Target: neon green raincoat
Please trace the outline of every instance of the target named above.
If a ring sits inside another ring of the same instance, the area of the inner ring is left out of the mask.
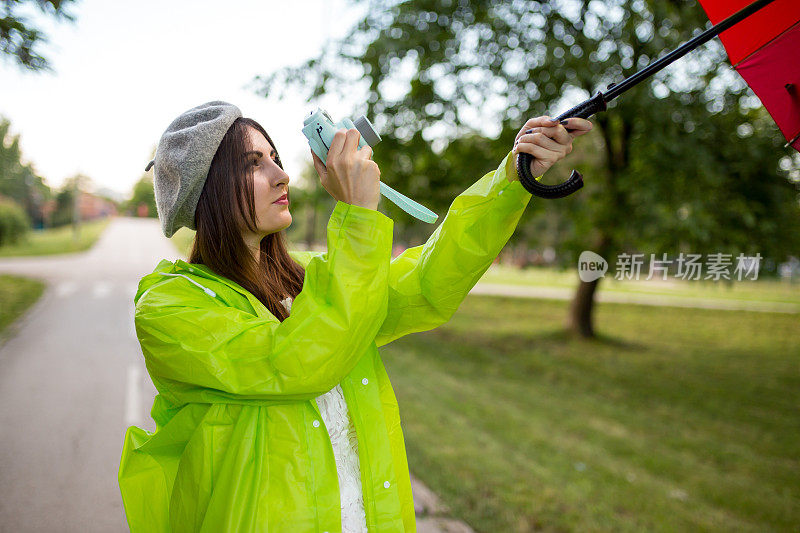
[[[408,465],[396,398],[377,348],[409,333],[430,330],[447,322],[508,241],[531,197],[518,180],[510,182],[505,177],[515,172],[513,154],[509,153],[496,171],[489,172],[454,200],[444,219],[424,245],[410,248],[391,260],[393,220],[376,211],[338,201],[327,225],[327,252],[290,252],[307,269],[302,289],[293,302],[290,316],[281,323],[251,293],[203,265],[162,260],[153,272],[141,278],[135,298],[135,327],[150,376],[158,392],[150,412],[157,427],[153,434],[133,425],[126,432],[118,477],[128,523],[133,533],[180,532],[341,532],[340,495],[332,447],[315,398],[340,384],[358,437],[358,452],[367,525],[370,532],[415,532],[415,516]]]

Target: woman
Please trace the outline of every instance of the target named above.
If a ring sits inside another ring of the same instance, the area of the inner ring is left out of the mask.
[[[287,252],[282,231],[292,223],[289,205],[275,202],[291,190],[274,144],[262,127],[225,102],[214,101],[192,108],[173,121],[161,137],[154,162],[156,200],[164,234],[169,237],[182,225],[197,230],[189,262],[162,260],[151,274],[142,277],[135,298],[135,326],[148,371],[158,392],[151,411],[157,431],[127,428],[118,478],[129,525],[132,532],[357,532],[416,531],[411,486],[397,402],[377,348],[409,333],[429,330],[447,322],[511,236],[531,197],[516,178],[513,154],[519,151],[533,154],[532,173],[537,177],[570,151],[572,138],[591,129],[588,120],[570,119],[571,132],[544,116],[529,120],[517,136],[515,146],[495,171],[489,172],[456,198],[428,242],[391,259],[393,221],[378,211],[380,173],[368,146],[357,150],[358,130],[339,130],[330,146],[327,167],[312,153],[322,185],[337,201],[327,227],[327,252]]]

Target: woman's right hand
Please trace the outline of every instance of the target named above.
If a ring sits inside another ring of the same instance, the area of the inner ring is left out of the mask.
[[[370,159],[372,155],[372,149],[368,144],[357,150],[360,133],[355,127],[347,130],[341,129],[336,132],[331,143],[327,157],[327,167],[322,161],[312,150],[314,165],[319,175],[323,187],[337,200],[354,205],[376,210],[380,197],[380,171],[378,165]]]

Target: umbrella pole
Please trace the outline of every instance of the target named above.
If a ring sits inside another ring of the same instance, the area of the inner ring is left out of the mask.
[[[694,49],[705,43],[722,32],[774,1],[775,0],[758,0],[726,18],[669,53],[618,84],[611,84],[604,96],[606,103],[624,92]]]
[[[719,34],[774,1],[775,0],[757,0],[751,4],[726,18],[649,65],[617,84],[613,83],[608,86],[605,93],[598,91],[595,95],[557,116],[558,121],[571,117],[587,118],[598,112],[606,110],[606,104],[618,96]],[[582,175],[574,169],[566,182],[551,186],[539,183],[530,173],[530,164],[533,158],[530,154],[522,153],[517,156],[516,167],[522,185],[534,195],[545,198],[558,198],[566,196],[583,187]]]

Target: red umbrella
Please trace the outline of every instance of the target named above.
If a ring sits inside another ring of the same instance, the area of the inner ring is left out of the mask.
[[[800,0],[776,0],[723,32],[719,36],[734,67],[757,95],[788,141],[789,145],[800,151]],[[711,22],[715,24],[748,5],[753,0],[699,0]]]
[[[713,26],[619,83],[608,85],[606,92],[599,91],[592,97],[556,117],[560,120],[569,117],[587,118],[606,109],[606,103],[619,96],[629,89],[714,37],[719,35],[735,69],[740,73],[760,99],[788,140],[788,144],[800,151],[800,0],[700,0]],[[567,181],[553,186],[539,183],[530,173],[531,154],[522,153],[517,155],[516,168],[522,185],[532,194],[545,198],[560,198],[575,192],[583,186],[582,175],[574,170]]]

